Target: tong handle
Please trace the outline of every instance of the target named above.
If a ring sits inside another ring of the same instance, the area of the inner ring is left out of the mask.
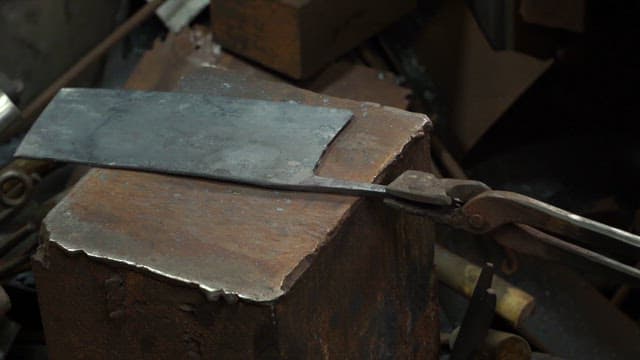
[[[640,236],[591,220],[521,194],[511,192],[490,190],[482,193],[469,200],[462,208],[463,217],[475,219],[473,228],[468,230],[478,233],[486,233],[506,224],[520,224],[527,225],[552,234],[572,239],[596,251],[610,252],[612,251],[623,257],[631,255],[636,257],[640,256]]]

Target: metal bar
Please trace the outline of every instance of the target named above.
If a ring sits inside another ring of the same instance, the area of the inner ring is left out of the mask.
[[[640,278],[640,269],[630,266],[598,253],[572,243],[565,241],[529,226],[525,225],[514,225],[518,229],[520,233],[524,232],[536,239],[549,245],[567,252],[573,254],[610,269],[614,270],[620,274],[625,276],[626,281],[632,280],[637,283]]]
[[[466,216],[472,217],[480,214],[483,223],[474,230],[479,233],[485,233],[506,224],[525,224],[554,234],[566,236],[581,242],[601,251],[614,251],[621,256],[630,256],[640,254],[640,236],[588,219],[518,193],[491,190],[478,195],[463,206],[463,211]],[[592,240],[593,235],[601,238],[618,240],[614,242],[599,242]]]
[[[480,348],[484,342],[492,321],[494,315],[496,304],[496,296],[495,292],[491,287],[493,276],[493,265],[487,262],[481,272],[477,282],[472,296],[467,309],[451,353],[450,360],[466,360],[471,358],[472,354]]]

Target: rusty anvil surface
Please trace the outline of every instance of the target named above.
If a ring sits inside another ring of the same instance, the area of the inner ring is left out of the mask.
[[[344,358],[417,357],[436,358],[439,341],[432,268],[433,230],[429,221],[395,212],[377,201],[340,196],[278,192],[217,182],[119,170],[92,169],[45,219],[43,242],[34,262],[34,267],[50,358],[243,358],[312,358],[326,356]],[[214,69],[201,69],[185,76],[173,88],[182,91],[300,103],[350,109],[355,117],[328,149],[317,170],[318,175],[361,181],[387,182],[408,168],[430,170],[427,129],[431,124],[424,116],[378,105],[324,96],[279,83],[255,80]]]

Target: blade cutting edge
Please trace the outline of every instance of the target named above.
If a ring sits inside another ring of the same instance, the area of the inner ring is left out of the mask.
[[[291,103],[219,97],[197,94],[100,89],[73,89],[62,89],[41,115],[24,139],[16,152],[17,157],[43,159],[200,177],[228,181],[252,183],[297,184],[313,175],[318,162],[326,148],[353,116],[349,110],[308,106]]]

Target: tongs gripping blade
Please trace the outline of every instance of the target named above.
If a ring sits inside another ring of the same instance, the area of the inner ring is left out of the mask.
[[[469,199],[485,191],[490,190],[488,186],[479,181],[442,178],[438,178],[430,173],[412,170],[406,171],[388,185],[386,190],[388,194],[401,199],[424,204],[436,206],[447,206],[452,205],[454,201],[465,202]]]
[[[517,193],[490,190],[485,184],[475,181],[437,178],[431,174],[414,171],[407,171],[387,187],[387,193],[392,196],[385,199],[385,203],[391,206],[416,215],[427,216],[437,222],[478,234],[488,233],[498,229],[505,230],[514,224],[520,235],[528,235],[546,244],[612,269],[635,280],[640,280],[640,271],[614,259],[608,257],[605,253],[614,253],[623,258],[640,257],[640,237],[563,210],[542,202]],[[572,240],[577,243],[570,243],[555,237],[553,235]],[[525,229],[540,230],[530,234]]]

